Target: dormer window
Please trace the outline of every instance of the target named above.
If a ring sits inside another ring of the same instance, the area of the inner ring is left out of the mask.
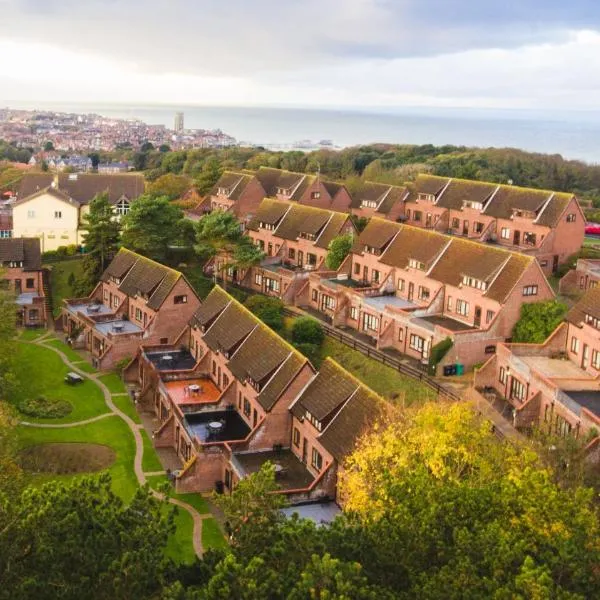
[[[120,216],[125,216],[129,211],[130,206],[128,201],[124,199],[121,199],[116,205],[115,210],[116,214]]]
[[[8,267],[11,268],[22,268],[23,266],[23,262],[21,261],[9,261],[8,263]]]
[[[227,196],[229,195],[229,189],[225,187],[219,187],[218,190],[218,195]]]
[[[303,232],[300,232],[299,237],[310,241],[314,241],[316,238],[315,234]]]
[[[483,209],[483,205],[481,202],[471,201],[466,200],[464,201],[463,202],[463,208],[468,208],[478,210],[482,211],[481,210]]]
[[[484,291],[487,289],[487,282],[465,275],[463,275],[462,282],[463,285]]]
[[[290,194],[290,190],[286,188],[277,187],[277,193],[278,195],[289,196]]]
[[[418,270],[425,271],[425,264],[415,259],[409,259],[409,263],[408,264],[409,268],[412,268]]]
[[[119,285],[120,285],[121,281],[121,279],[116,277],[111,277],[111,281],[116,284]]]
[[[319,191],[314,191],[312,192],[311,193],[311,199],[320,199],[321,195],[321,192]]]
[[[524,232],[523,238],[523,242],[526,246],[527,245],[535,246],[537,242],[537,237],[535,233],[529,232]]]
[[[517,209],[513,209],[512,215],[513,217],[526,218],[535,218],[535,212],[526,210]]]
[[[590,325],[596,329],[600,329],[600,319],[589,314],[585,314],[585,323]]]
[[[418,193],[418,200],[422,201],[433,202],[435,199],[435,195],[421,192],[422,193]]]
[[[323,430],[322,429],[322,423],[318,420],[307,410],[305,413],[305,418],[319,431]]]
[[[381,251],[377,248],[371,246],[365,245],[364,248],[364,252],[367,253],[375,255],[379,255]]]
[[[262,222],[263,221],[259,222],[259,228],[271,231],[275,229],[275,228],[274,224],[270,223]]]
[[[361,207],[364,208],[371,208],[376,209],[377,207],[377,202],[373,200],[362,200],[361,203]]]

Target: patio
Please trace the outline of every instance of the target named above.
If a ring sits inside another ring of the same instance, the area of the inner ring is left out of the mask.
[[[76,304],[67,304],[66,306],[69,311],[74,314],[81,313],[89,317],[112,314],[112,310],[103,304],[89,303],[78,303]]]
[[[160,371],[185,370],[190,370],[196,365],[196,360],[187,349],[182,348],[180,349],[166,349],[162,351],[152,352],[146,352],[146,356],[151,363]]]
[[[532,369],[538,372],[548,379],[564,379],[587,380],[593,379],[592,376],[571,361],[566,359],[552,358],[540,356],[518,356],[518,358]]]
[[[186,415],[184,419],[185,428],[192,437],[196,437],[201,443],[212,443],[238,440],[242,440],[247,437],[251,430],[250,428],[236,410],[228,410],[224,411],[207,411],[196,413]]]
[[[183,406],[191,406],[215,403],[221,394],[219,388],[208,378],[196,378],[181,380],[163,382],[169,396],[176,405]]]
[[[456,332],[476,330],[477,328],[470,325],[445,316],[434,315],[430,316],[419,317],[420,320],[430,323],[436,326],[442,327],[450,331]]]
[[[98,323],[93,327],[96,331],[104,336],[113,336],[123,334],[135,334],[144,332],[142,328],[128,320],[119,319],[115,320]]]

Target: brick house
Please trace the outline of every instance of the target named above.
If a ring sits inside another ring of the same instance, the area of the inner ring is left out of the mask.
[[[578,259],[575,268],[569,271],[563,276],[559,282],[559,290],[561,294],[574,295],[582,295],[586,290],[594,288],[600,285],[600,260],[596,259]]]
[[[336,237],[345,233],[356,234],[356,230],[348,214],[282,200],[264,199],[247,227],[247,235],[267,254],[261,264],[240,273],[230,270],[228,278],[255,291],[291,300],[296,290],[306,279],[309,273],[323,269],[328,250],[329,243]]]
[[[427,361],[433,345],[448,337],[452,338],[454,346],[445,358],[446,362],[461,362],[468,366],[484,360],[495,351],[495,345],[507,339],[519,317],[521,303],[553,299],[554,294],[539,265],[533,257],[492,246],[376,218],[372,218],[337,273],[311,273],[306,283],[295,295],[294,303],[320,313],[335,325],[353,329],[365,336],[378,348],[390,348],[421,361]]]
[[[399,221],[403,219],[404,215],[404,203],[409,193],[408,189],[403,186],[395,186],[386,184],[370,182],[364,182],[358,189],[353,192],[352,208],[351,209],[353,215],[360,218],[370,218],[374,216],[387,219],[393,221]]]
[[[182,274],[175,270],[126,249],[121,248],[102,276],[100,281],[88,297],[63,300],[62,322],[63,328],[74,347],[85,349],[91,353],[94,366],[100,369],[112,368],[118,361],[135,356],[140,344],[172,343],[200,305],[200,300],[193,288]]]
[[[590,443],[588,449],[598,452],[600,425],[600,288],[589,289],[569,313],[564,321],[543,344],[499,344],[497,354],[489,359],[475,374],[474,389],[502,409],[507,417],[517,427],[526,429],[537,424],[545,430],[563,436],[571,434]]]
[[[47,311],[43,283],[43,273],[41,262],[40,241],[36,238],[0,238],[0,283],[15,294],[17,307],[17,325],[28,327],[44,326],[47,318]]]
[[[158,424],[154,437],[155,446],[173,449],[181,464],[176,480],[177,491],[210,491],[221,481],[224,492],[230,492],[241,478],[258,470],[267,460],[275,463],[277,477],[283,492],[295,502],[326,498],[335,499],[338,462],[353,448],[357,438],[380,413],[383,402],[329,358],[318,375],[309,361],[217,285],[211,292],[173,345],[143,346],[125,372],[126,379],[140,383],[142,400],[154,406]]]
[[[507,248],[535,256],[546,274],[553,272],[581,247],[584,237],[585,219],[577,198],[572,194],[475,181],[448,178],[421,174],[412,185],[404,206],[406,223],[483,242],[492,242]]]
[[[217,210],[232,211],[240,221],[244,222],[247,218],[255,212],[263,198],[267,195],[261,183],[252,173],[244,172],[225,171],[202,203],[202,211],[207,212]]]

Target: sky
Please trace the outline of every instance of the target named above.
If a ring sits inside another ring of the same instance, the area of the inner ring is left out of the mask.
[[[37,102],[140,103],[146,104],[291,106],[343,108],[380,107],[385,109],[409,106],[565,110],[599,109],[600,103],[600,4],[599,0],[359,0],[0,0],[0,105]]]

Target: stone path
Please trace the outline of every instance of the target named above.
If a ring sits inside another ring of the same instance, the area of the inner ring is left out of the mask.
[[[32,423],[22,422],[22,424],[30,427],[47,428],[68,428],[88,424],[112,416],[117,416],[124,420],[133,434],[135,442],[134,472],[140,486],[147,484],[147,476],[160,475],[165,471],[144,473],[142,466],[143,454],[143,441],[139,425],[117,407],[112,401],[112,394],[105,384],[99,379],[100,373],[87,373],[76,366],[78,362],[86,362],[84,361],[71,362],[61,350],[51,345],[43,344],[50,339],[56,339],[50,331],[37,338],[31,341],[20,340],[24,343],[31,343],[52,350],[60,356],[65,365],[82,376],[95,382],[103,392],[105,403],[111,412],[79,422],[59,424]],[[212,516],[208,514],[200,514],[194,507],[176,498],[169,498],[168,502],[187,511],[192,517],[194,526],[192,540],[195,553],[200,559],[203,555],[204,551],[202,544],[202,521]],[[159,499],[164,499],[164,495],[152,490],[153,495]],[[119,393],[113,395],[128,395]]]

